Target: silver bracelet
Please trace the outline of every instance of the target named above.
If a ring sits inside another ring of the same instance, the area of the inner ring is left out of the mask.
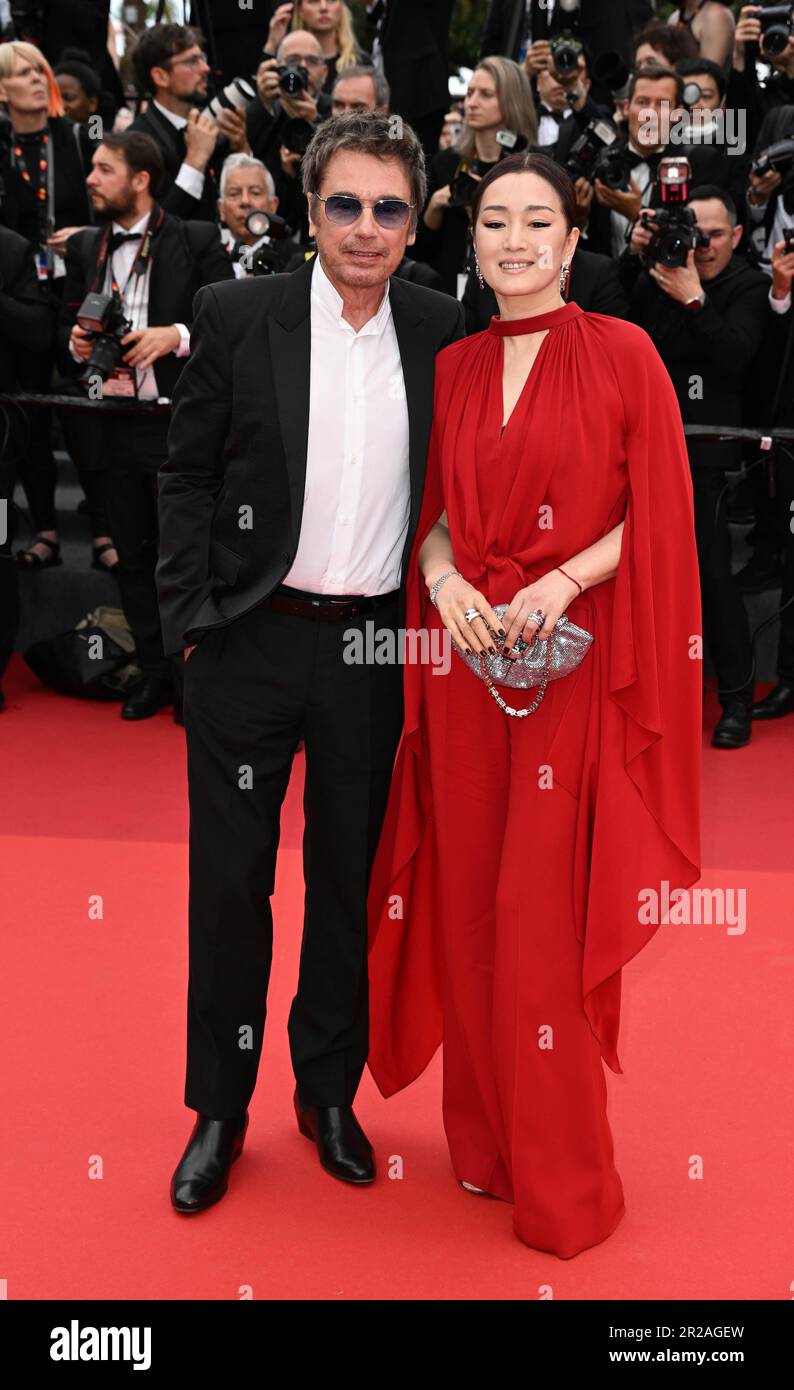
[[[460,573],[456,570],[450,570],[442,575],[431,587],[429,591],[430,600],[437,608],[436,599],[436,594],[441,585],[449,578]]]

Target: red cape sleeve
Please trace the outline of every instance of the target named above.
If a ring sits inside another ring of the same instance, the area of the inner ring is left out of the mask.
[[[627,505],[619,566],[615,577],[609,657],[608,695],[604,702],[599,768],[589,847],[589,873],[583,968],[583,1005],[608,1066],[621,1073],[617,1052],[621,969],[654,936],[660,922],[642,922],[639,893],[654,889],[663,901],[665,879],[672,890],[691,886],[700,877],[700,783],[702,736],[702,666],[701,607],[690,467],[679,407],[671,380],[653,344],[642,330],[634,329],[616,364],[626,413]]]
[[[420,665],[406,661],[404,668],[404,729],[397,751],[385,817],[371,875],[368,899],[370,1010],[370,1037],[369,1068],[383,1096],[388,1096],[408,1085],[425,1069],[442,1040],[442,1014],[436,938],[438,872],[432,816],[432,795],[424,746],[421,714],[422,688]],[[422,505],[406,574],[406,629],[417,631],[425,627],[429,596],[418,569],[418,552],[445,507],[439,457],[438,429],[434,422],[429,445]],[[439,420],[438,391],[434,419]],[[409,923],[421,924],[421,929],[409,930]]]

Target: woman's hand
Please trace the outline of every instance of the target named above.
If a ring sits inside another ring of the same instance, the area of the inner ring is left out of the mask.
[[[460,647],[478,653],[484,650],[496,655],[495,636],[504,630],[493,609],[484,596],[460,576],[454,575],[445,581],[437,593],[436,604],[441,620],[453,639]],[[474,617],[470,623],[464,616],[469,608],[476,608],[483,617]],[[492,630],[492,636],[488,630],[488,624]]]
[[[579,591],[578,586],[556,569],[551,571],[532,584],[518,591],[505,612],[502,625],[506,632],[504,645],[511,657],[516,657],[512,649],[520,636],[530,645],[536,635],[545,642],[550,636],[556,623]],[[529,621],[529,615],[538,608],[546,617],[541,629],[536,621]]]

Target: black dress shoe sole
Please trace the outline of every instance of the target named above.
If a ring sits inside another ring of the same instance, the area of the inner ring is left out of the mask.
[[[777,710],[768,710],[758,711],[754,709],[751,712],[751,716],[754,721],[760,721],[777,719],[785,717],[786,715],[794,713],[794,708],[784,708]]]
[[[343,1174],[327,1164],[323,1159],[322,1151],[319,1155],[320,1164],[328,1174],[351,1185],[368,1185],[375,1181],[375,1172],[370,1176],[357,1177]],[[316,1145],[316,1138],[296,1108],[296,1115],[299,1132]]]
[[[736,740],[717,740],[712,737],[711,746],[720,749],[734,749],[747,746],[751,741],[749,735],[746,739]]]
[[[194,1215],[206,1210],[216,1204],[228,1192],[228,1180],[222,1189],[217,1191],[212,1197],[198,1205],[180,1206],[171,1196],[171,1204],[174,1211],[181,1215]],[[230,1160],[229,1168],[242,1155],[243,1149],[242,1145]],[[244,1139],[245,1131],[242,1133]]]

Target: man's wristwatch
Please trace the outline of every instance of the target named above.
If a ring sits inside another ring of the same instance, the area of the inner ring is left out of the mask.
[[[685,302],[684,307],[691,312],[698,312],[704,307],[705,301],[705,291],[701,289],[700,294],[691,298]]]

